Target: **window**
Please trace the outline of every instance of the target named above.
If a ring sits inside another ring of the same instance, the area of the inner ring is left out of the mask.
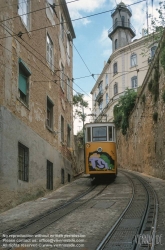
[[[70,182],[71,178],[70,174],[68,174],[68,182]]]
[[[133,88],[137,88],[138,87],[137,82],[137,76],[135,76],[131,78],[132,89]]]
[[[114,94],[115,96],[118,92],[118,83],[115,83],[114,86]]]
[[[54,0],[48,0],[48,3],[52,5],[54,4]],[[53,7],[50,7],[52,14],[54,12],[52,8]]]
[[[71,86],[70,83],[70,79],[68,77],[67,82],[67,98],[69,102],[71,98],[70,97]]]
[[[64,142],[64,119],[62,115],[61,118],[61,141]]]
[[[102,80],[99,84],[98,89],[99,87],[99,93],[102,92],[102,82],[103,84]]]
[[[61,16],[61,25],[60,23],[61,31],[61,37],[63,41],[64,39],[64,21],[62,13]]]
[[[19,59],[19,89],[20,97],[21,101],[22,101],[26,104],[28,104],[28,100],[29,94],[28,96],[29,88],[29,76],[30,78],[31,73],[30,71],[22,60],[23,59]]]
[[[30,1],[28,0],[23,0],[25,1],[19,0],[18,1],[18,14],[20,15],[23,22],[26,27],[27,28],[29,29],[30,22],[29,21],[29,14],[28,14],[30,11]]]
[[[69,58],[70,56],[70,43],[68,39],[67,40],[67,54]]]
[[[137,65],[137,55],[133,53],[131,56],[131,67],[133,67]]]
[[[87,129],[87,142],[90,142],[91,140],[91,128],[89,126]]]
[[[71,128],[68,124],[67,126],[67,147],[71,147],[70,146],[71,132]]]
[[[112,127],[108,127],[108,139],[109,141],[113,141],[113,131]]]
[[[106,74],[106,80],[105,78],[106,82],[106,85],[108,85],[108,74]]]
[[[65,182],[65,176],[64,169],[61,169],[61,184],[64,184]]]
[[[92,130],[92,137],[93,141],[107,141],[107,127],[93,127]]]
[[[113,71],[114,75],[117,74],[117,70],[118,72],[117,67],[117,63],[114,63],[113,67]]]
[[[106,93],[106,106],[108,104],[109,100],[108,93]]]
[[[154,57],[156,49],[157,49],[157,46],[153,46],[151,49],[151,58]]]
[[[47,99],[47,126],[52,129],[53,127],[53,108],[54,104],[53,103],[49,98],[48,96]]]
[[[53,45],[52,41],[47,33],[47,60],[51,69],[53,69]]]
[[[119,40],[115,39],[115,51],[118,47],[118,41]]]
[[[29,176],[29,149],[25,146],[19,142],[18,145],[18,162],[19,166],[18,171],[18,176],[19,180],[25,181],[28,182]]]
[[[53,190],[53,163],[47,160],[47,189],[52,190]]]
[[[64,80],[65,82],[64,73],[64,67],[62,63],[61,66],[61,87],[63,90],[64,92]]]
[[[125,17],[123,15],[121,18],[122,22],[122,26],[124,26],[125,22]]]
[[[118,20],[119,19],[115,18],[115,26],[114,24],[115,27],[114,28],[118,27],[117,26]]]
[[[101,112],[103,108],[103,102],[102,100],[99,104],[99,111]]]

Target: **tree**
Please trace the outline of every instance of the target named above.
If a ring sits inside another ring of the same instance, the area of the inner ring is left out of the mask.
[[[88,102],[84,100],[84,95],[80,93],[79,93],[73,96],[73,104],[75,108],[74,113],[74,118],[78,118],[82,121],[85,122],[86,116],[85,111],[84,113],[84,108],[87,108],[88,106]]]
[[[114,122],[117,128],[122,130],[123,135],[125,135],[129,126],[129,116],[135,105],[136,98],[137,96],[137,92],[136,92],[132,89],[127,89],[124,95],[119,98],[119,100],[118,104],[115,105],[113,110],[114,114]]]

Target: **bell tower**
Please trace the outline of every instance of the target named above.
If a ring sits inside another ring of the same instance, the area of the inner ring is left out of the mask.
[[[108,36],[112,41],[112,50],[113,52],[117,49],[129,44],[131,41],[134,36],[135,38],[136,32],[134,28],[131,23],[131,19],[132,13],[131,9],[122,2],[121,2],[117,5],[116,9],[112,12],[111,16],[113,20],[113,24],[112,28],[108,31]]]

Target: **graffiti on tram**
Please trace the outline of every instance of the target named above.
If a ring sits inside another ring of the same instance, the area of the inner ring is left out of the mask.
[[[99,152],[98,154],[98,151],[94,151],[94,152],[89,153],[89,169],[90,171],[95,170],[113,170],[115,167],[115,163],[111,156],[108,153],[104,152]]]

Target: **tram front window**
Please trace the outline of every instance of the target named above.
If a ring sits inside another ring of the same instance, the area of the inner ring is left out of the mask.
[[[92,130],[92,137],[93,141],[107,141],[107,127],[93,127]]]
[[[108,127],[108,139],[109,141],[113,141],[113,138],[112,127]]]

